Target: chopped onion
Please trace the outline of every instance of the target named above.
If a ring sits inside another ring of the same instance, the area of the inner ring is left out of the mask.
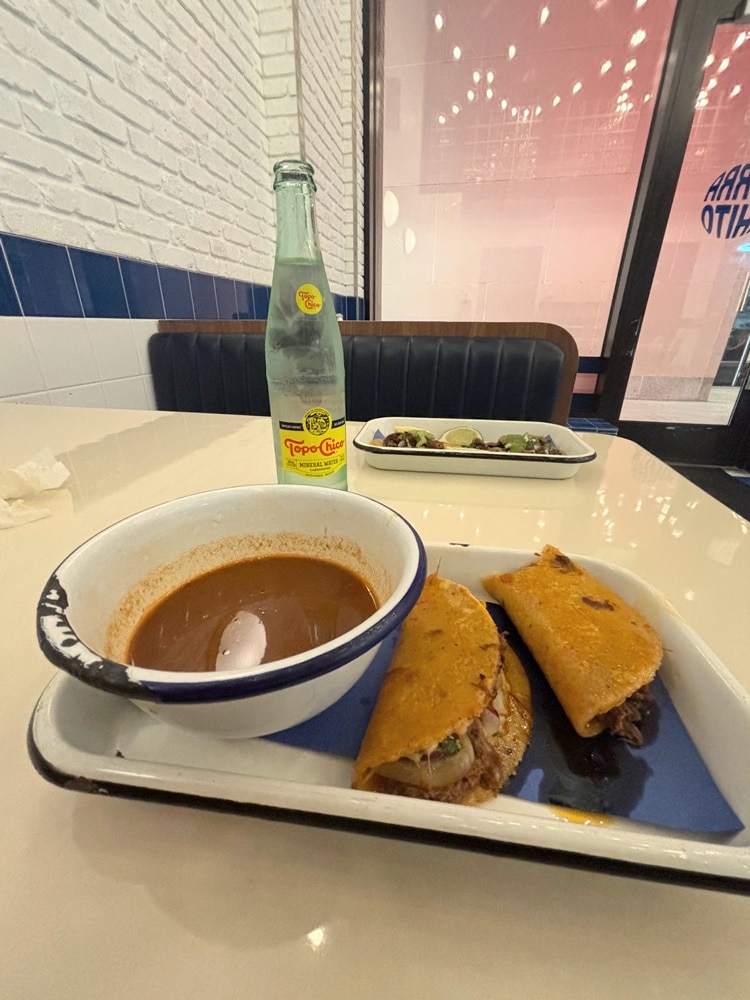
[[[489,738],[496,734],[500,730],[501,722],[497,712],[492,708],[486,708],[483,712],[481,719],[481,723],[486,736]]]
[[[506,697],[510,692],[510,688],[507,680],[503,673],[500,673],[498,689],[495,697],[492,703],[492,707],[500,718],[500,724],[502,725],[508,713],[508,709],[506,703]]]

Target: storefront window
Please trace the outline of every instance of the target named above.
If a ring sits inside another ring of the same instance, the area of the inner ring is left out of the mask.
[[[727,423],[748,370],[748,344],[750,325],[747,297],[750,262],[750,144],[747,131],[750,85],[750,32],[738,24],[719,24],[705,63],[702,87],[696,102],[693,123],[638,342],[622,414],[627,419],[655,419],[683,422]]]
[[[385,52],[382,271],[382,318],[387,319],[548,321],[564,326],[574,335],[582,356],[600,353],[674,9],[674,2],[603,0],[530,4],[525,0],[465,3],[461,0],[387,0],[385,8]]]

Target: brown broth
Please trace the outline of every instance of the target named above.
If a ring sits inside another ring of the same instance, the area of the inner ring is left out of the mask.
[[[216,670],[244,668],[298,654],[334,639],[360,624],[379,607],[368,585],[351,571],[323,559],[293,556],[269,556],[221,566],[183,584],[149,610],[136,627],[127,647],[126,662],[142,667],[179,672]]]

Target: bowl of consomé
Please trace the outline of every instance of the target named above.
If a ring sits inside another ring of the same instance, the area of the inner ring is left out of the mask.
[[[179,498],[128,516],[84,542],[54,569],[36,607],[38,645],[50,661],[82,683],[128,699],[152,716],[195,732],[228,738],[260,736],[286,729],[321,712],[343,696],[366,670],[384,639],[398,628],[416,601],[425,580],[425,552],[417,533],[403,517],[379,502],[357,494],[314,486],[265,485],[228,488]]]

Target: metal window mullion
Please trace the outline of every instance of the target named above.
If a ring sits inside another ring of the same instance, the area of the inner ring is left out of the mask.
[[[598,415],[615,423],[619,419],[632,367],[643,317],[645,313],[693,122],[695,103],[703,78],[703,68],[718,22],[739,20],[744,10],[745,0],[738,4],[736,0],[678,0],[665,58],[633,207],[617,277],[602,352],[609,360],[606,375],[598,379],[597,392],[601,392]]]

